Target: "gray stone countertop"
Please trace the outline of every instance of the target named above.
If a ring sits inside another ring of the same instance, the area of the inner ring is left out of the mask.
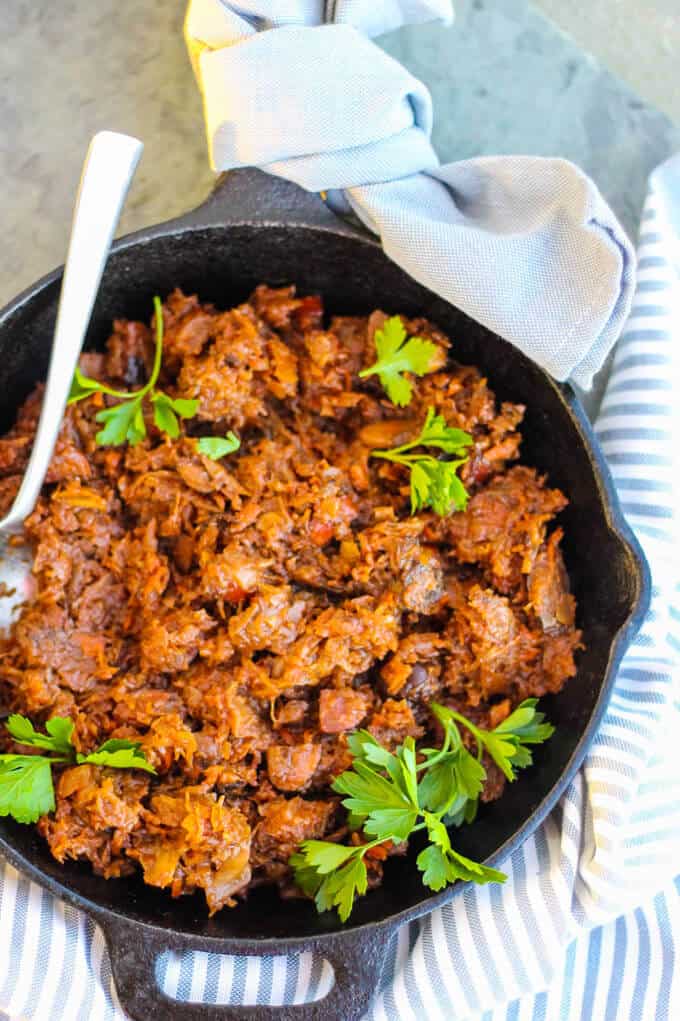
[[[0,45],[0,207],[5,239],[0,254],[0,304],[63,260],[76,183],[89,137],[102,128],[130,132],[144,140],[146,149],[121,225],[121,233],[171,217],[196,205],[209,193],[213,177],[207,162],[200,101],[181,37],[184,0],[61,0],[58,5],[40,5],[28,0],[4,0],[4,30]],[[523,153],[565,156],[578,162],[597,182],[630,233],[635,232],[649,171],[680,146],[680,132],[665,116],[644,103],[524,0],[461,0],[453,27],[423,26],[405,29],[384,38],[381,44],[430,86],[435,104],[434,142],[443,161],[495,153]]]

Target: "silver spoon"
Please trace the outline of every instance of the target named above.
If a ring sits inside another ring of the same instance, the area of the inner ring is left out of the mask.
[[[21,531],[23,522],[35,507],[55,446],[73,376],[83,344],[118,219],[144,146],[140,141],[127,135],[105,131],[94,136],[88,149],[76,199],[70,242],[64,271],[47,381],[40,418],[27,468],[12,507],[0,523],[0,632],[10,627],[15,609],[31,595],[31,550],[25,545],[14,545],[7,539]]]

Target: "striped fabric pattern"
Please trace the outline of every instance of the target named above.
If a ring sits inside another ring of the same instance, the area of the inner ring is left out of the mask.
[[[619,343],[597,427],[629,521],[641,541],[653,571],[653,598],[650,613],[621,666],[611,705],[584,765],[551,818],[502,866],[511,876],[506,886],[466,889],[450,905],[402,928],[392,940],[379,994],[366,1021],[668,1021],[680,1016],[680,980],[675,962],[675,935],[680,933],[680,778],[676,750],[680,728],[680,599],[677,521],[680,371],[680,156],[655,172],[643,217],[639,247],[639,279],[632,315]],[[0,960],[0,1021],[122,1021],[102,933],[88,920],[0,862],[0,926],[4,950]],[[294,958],[229,958],[199,953],[165,956],[158,964],[159,979],[168,994],[189,1001],[281,1004],[321,998],[332,984],[331,967],[307,954]]]

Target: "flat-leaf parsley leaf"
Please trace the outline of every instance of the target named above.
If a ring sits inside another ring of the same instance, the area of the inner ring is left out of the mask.
[[[230,430],[225,437],[201,437],[197,442],[198,449],[203,455],[208,457],[213,460],[218,460],[227,455],[234,452],[240,448],[240,439]]]
[[[405,406],[410,403],[413,391],[412,384],[403,373],[408,372],[420,377],[441,365],[441,350],[434,342],[418,337],[407,338],[407,333],[400,316],[387,318],[382,328],[375,331],[374,341],[376,349],[377,359],[375,363],[359,373],[360,378],[366,378],[376,373],[390,400],[397,406]]]
[[[150,773],[155,773],[155,769],[147,760],[139,743],[120,739],[114,739],[103,743],[93,752],[86,755],[78,754],[76,758],[79,764],[87,763],[115,768],[134,768],[141,769]]]
[[[54,810],[55,805],[50,760],[40,755],[0,755],[0,816],[11,816],[19,823],[34,823],[44,814]]]
[[[57,717],[51,718],[46,724],[46,734],[42,734],[36,731],[31,721],[18,714],[12,714],[7,718],[6,726],[11,736],[16,742],[27,746],[46,749],[60,755],[70,755],[73,747],[71,739],[74,726],[72,719]]]

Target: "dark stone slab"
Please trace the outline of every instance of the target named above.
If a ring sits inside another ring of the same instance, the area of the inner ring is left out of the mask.
[[[650,107],[524,0],[464,0],[456,4],[456,22],[449,29],[431,25],[404,29],[383,38],[384,48],[430,86],[435,106],[434,143],[443,161],[495,154],[529,154],[568,157],[594,178],[631,236],[635,237],[650,170],[680,148],[680,130],[664,115]]]

